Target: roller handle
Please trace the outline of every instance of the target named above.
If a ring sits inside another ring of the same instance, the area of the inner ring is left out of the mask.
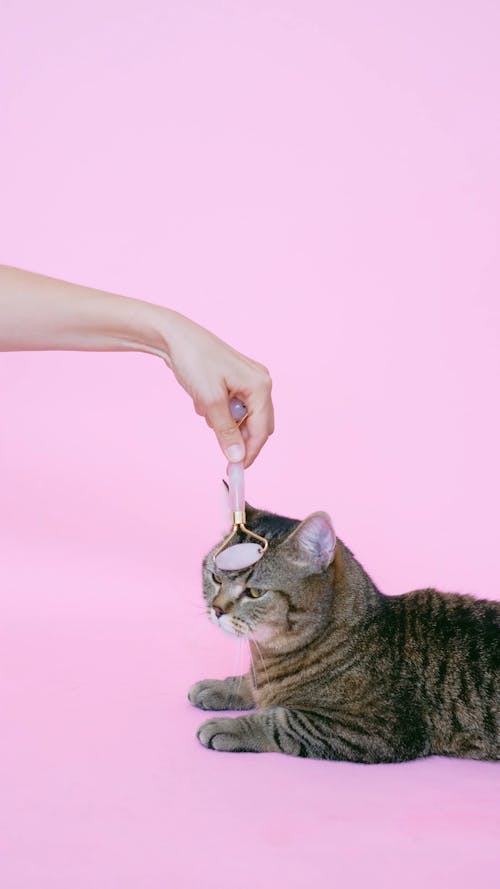
[[[227,472],[229,488],[229,502],[232,513],[234,522],[238,524],[244,522],[245,502],[244,479],[244,473],[243,462],[229,463],[227,467]],[[242,401],[237,398],[230,399],[230,409],[232,417],[236,422],[241,423],[244,419],[248,412],[246,407]]]

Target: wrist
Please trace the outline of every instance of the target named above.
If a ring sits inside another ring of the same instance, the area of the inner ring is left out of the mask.
[[[119,328],[114,330],[112,334],[115,340],[115,347],[121,350],[140,351],[159,356],[170,366],[170,341],[171,317],[174,313],[162,306],[137,299],[126,297],[120,297],[121,303],[119,315],[120,321]]]

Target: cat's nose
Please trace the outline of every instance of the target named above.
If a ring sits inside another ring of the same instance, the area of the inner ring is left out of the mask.
[[[213,606],[213,608],[216,618],[219,619],[224,613],[223,609],[218,606]]]

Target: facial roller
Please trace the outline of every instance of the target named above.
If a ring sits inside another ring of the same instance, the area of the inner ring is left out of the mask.
[[[229,463],[227,469],[229,492],[229,497],[233,526],[231,532],[215,552],[214,559],[217,568],[230,571],[241,570],[255,564],[264,554],[268,547],[268,541],[264,538],[248,529],[245,524],[246,520],[244,485],[244,473],[243,462]],[[247,416],[247,408],[239,399],[233,398],[230,402],[230,410],[234,420],[241,426]],[[239,531],[253,540],[245,542],[229,545]]]

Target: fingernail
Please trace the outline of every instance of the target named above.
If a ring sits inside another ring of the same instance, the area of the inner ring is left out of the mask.
[[[230,445],[226,450],[226,455],[230,462],[240,462],[244,457],[244,449],[242,445],[238,444]]]

